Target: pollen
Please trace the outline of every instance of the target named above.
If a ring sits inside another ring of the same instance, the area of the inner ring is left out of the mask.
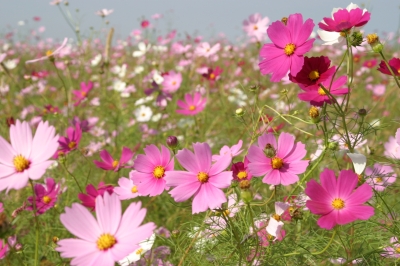
[[[400,247],[398,247],[394,250],[398,253],[400,253]]]
[[[246,176],[248,176],[246,171],[240,171],[237,175],[237,177],[240,179],[244,179],[248,177]]]
[[[293,54],[296,48],[296,46],[294,44],[290,43],[286,45],[284,49],[284,53],[289,56]]]
[[[165,172],[165,168],[162,166],[156,166],[153,171],[153,176],[158,179],[162,178],[164,176]]]
[[[111,235],[107,233],[106,234],[102,234],[98,239],[96,243],[99,250],[103,251],[108,250],[108,249],[113,247],[116,243],[117,242],[114,236]]]
[[[27,169],[28,169],[30,165],[30,161],[25,158],[25,157],[21,155],[14,156],[13,163],[17,172],[22,172]]]
[[[133,194],[138,192],[137,186],[133,186],[131,190],[131,191]]]
[[[312,82],[313,81],[317,80],[320,76],[319,72],[316,70],[314,70],[310,72],[309,74],[309,78]]]
[[[214,73],[211,73],[209,77],[210,79],[214,80],[216,77]]]
[[[173,81],[172,84],[174,86],[178,83],[175,81]]]
[[[253,30],[258,30],[258,26],[256,25],[254,25]]]
[[[48,50],[47,52],[46,50],[46,56],[50,57],[51,56],[53,55],[53,51],[52,50]]]
[[[207,173],[203,172],[199,172],[197,176],[198,180],[202,183],[206,183],[208,181],[209,177],[209,175]]]
[[[272,168],[274,169],[278,169],[282,168],[283,164],[283,160],[281,158],[277,157],[273,157],[272,160]]]
[[[51,198],[48,196],[44,196],[42,199],[43,203],[48,204],[51,202]]]
[[[112,167],[115,168],[118,166],[119,162],[118,160],[114,160],[112,163]]]
[[[197,108],[193,105],[190,105],[189,108],[190,111],[193,111]]]
[[[342,199],[338,198],[335,198],[332,202],[331,204],[334,209],[339,210],[344,208],[345,207],[345,203]]]
[[[325,96],[326,94],[324,90],[320,87],[318,90],[318,94],[322,96]]]
[[[311,106],[309,110],[309,115],[311,118],[315,118],[319,117],[319,111],[317,107],[313,106]]]
[[[368,34],[367,37],[366,35],[368,44],[372,44],[380,40],[379,39],[379,38],[377,34],[375,33],[371,34]]]
[[[82,97],[86,97],[87,96],[87,92],[83,91],[80,92],[80,93]]]
[[[275,213],[272,217],[277,221],[280,221],[281,220],[281,216]]]
[[[76,142],[72,141],[68,143],[69,150],[70,148],[71,150],[75,148],[76,148]]]
[[[382,183],[383,181],[382,177],[376,177],[375,180],[376,183]]]
[[[139,248],[135,253],[138,255],[141,255],[143,252],[144,251],[143,248]]]

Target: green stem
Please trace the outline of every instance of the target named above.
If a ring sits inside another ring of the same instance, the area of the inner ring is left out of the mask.
[[[71,172],[69,172],[65,164],[66,163],[62,163],[63,166],[66,172],[71,176],[72,176],[79,189],[82,194],[83,192],[83,191],[76,178]]]
[[[327,245],[320,251],[316,252],[312,252],[311,255],[319,255],[325,252],[329,247],[333,241],[334,238],[336,234],[336,230],[335,229]],[[283,256],[287,257],[288,256],[298,255],[305,254],[305,253],[294,252],[292,253],[284,254]]]
[[[398,87],[400,88],[400,85],[397,77],[394,73],[392,69],[387,60],[382,52],[379,52],[388,69],[394,78],[395,81]]]
[[[30,184],[32,189],[33,199],[32,198],[34,212],[35,228],[36,233],[35,246],[34,264],[35,266],[38,265],[38,261],[39,245],[39,226],[37,216],[36,196],[34,189],[34,185],[32,181],[33,180],[29,180]]]
[[[247,206],[250,217],[250,218],[252,222],[251,225],[252,223],[253,232],[257,232],[257,230],[255,224],[254,217],[252,211],[252,209],[249,203],[248,202]],[[259,240],[257,236],[257,234],[255,238],[256,240],[256,248],[255,253],[253,257],[250,262],[250,265],[254,264],[253,263],[253,262],[257,256],[258,250],[260,245],[259,244]]]

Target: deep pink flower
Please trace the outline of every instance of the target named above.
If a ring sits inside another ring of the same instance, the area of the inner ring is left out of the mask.
[[[340,9],[336,11],[336,12],[332,14],[332,18],[326,18],[328,17],[323,18],[323,21],[318,24],[321,29],[330,32],[346,32],[346,33],[354,27],[360,27],[365,25],[370,19],[370,12],[364,11],[360,8],[356,8],[349,10],[345,8],[344,9]]]
[[[172,93],[176,92],[179,88],[182,82],[182,77],[181,73],[177,73],[173,71],[171,71],[163,75],[164,81],[163,79],[162,86],[162,91],[166,93]]]
[[[97,189],[91,184],[87,185],[86,189],[87,195],[83,193],[78,193],[78,198],[82,201],[82,205],[87,207],[91,209],[92,212],[95,208],[95,205],[96,197],[100,195],[100,196],[104,196],[104,194],[113,194],[113,186],[111,185],[105,185],[104,182],[100,182]],[[107,191],[109,193],[104,193]]]
[[[263,75],[268,74],[272,74],[270,80],[274,82],[278,82],[287,75],[288,72],[295,76],[302,68],[304,60],[303,55],[311,49],[315,39],[307,40],[312,32],[314,25],[313,20],[307,19],[304,24],[302,14],[293,14],[288,17],[287,25],[280,21],[275,21],[268,27],[267,32],[269,38],[271,39],[272,43],[264,44],[260,51],[260,55],[263,59],[259,64],[260,70]]]
[[[103,197],[96,197],[96,220],[88,210],[78,203],[73,203],[71,208],[65,207],[65,213],[60,215],[61,222],[76,238],[63,239],[57,242],[58,247],[55,249],[61,253],[61,257],[66,258],[73,258],[70,265],[86,266],[93,265],[114,266],[117,261],[121,260],[140,247],[139,243],[151,236],[155,227],[154,223],[150,222],[140,226],[144,219],[146,214],[146,209],[141,209],[141,203],[131,203],[122,216],[121,203],[116,194],[110,195],[106,193]]]
[[[295,143],[295,138],[291,134],[285,133],[281,133],[277,143],[273,133],[266,133],[258,138],[258,145],[252,145],[249,150],[247,157],[250,162],[248,165],[250,172],[253,176],[264,176],[262,181],[267,184],[278,185],[280,184],[285,185],[293,184],[299,180],[298,174],[304,173],[308,165],[308,160],[301,160],[306,154],[305,145],[300,142]]]
[[[365,177],[366,175],[365,182],[368,184],[374,189],[378,191],[382,191],[388,186],[392,184],[396,181],[397,175],[391,166],[383,165],[377,163],[372,167],[374,168],[368,167],[365,170]]]
[[[51,105],[51,104],[47,105],[44,106],[43,115],[45,115],[49,113],[54,114],[56,114],[60,112],[59,108]]]
[[[371,68],[375,67],[377,64],[377,59],[369,59],[371,60],[366,60],[363,64],[364,67]]]
[[[331,61],[328,57],[322,56],[318,57],[304,57],[304,63],[302,69],[298,72],[296,76],[293,76],[290,72],[289,78],[292,82],[300,84],[304,86],[310,86],[319,84],[327,80],[331,81],[330,80],[333,75],[335,71],[335,67],[330,67]]]
[[[0,259],[4,259],[6,256],[9,250],[9,248],[7,244],[6,244],[4,240],[0,239]]]
[[[260,41],[264,39],[266,36],[266,31],[268,27],[269,19],[270,18],[266,17],[262,18],[262,14],[256,13],[249,16],[248,20],[244,20],[243,23],[243,29],[247,34],[248,36],[257,38],[256,39],[256,41]]]
[[[227,155],[221,158],[212,165],[212,155],[210,146],[206,143],[193,143],[194,153],[186,149],[178,151],[176,157],[181,165],[190,172],[180,171],[172,171],[167,173],[165,178],[167,186],[176,187],[169,192],[176,202],[184,202],[193,196],[192,212],[193,214],[205,211],[209,208],[210,209],[220,208],[222,203],[227,201],[226,197],[222,190],[230,186],[232,178],[232,171],[224,171],[229,165],[231,161],[231,156]]]
[[[118,183],[119,186],[118,187],[114,187],[113,191],[118,195],[120,200],[125,200],[135,198],[138,196],[142,196],[138,193],[138,191],[137,187],[130,178],[121,177],[123,178],[119,178]]]
[[[233,174],[233,180],[239,182],[243,181],[244,180],[251,180],[252,176],[248,168],[248,164],[249,162],[246,156],[244,159],[244,162],[239,162],[232,164],[231,169],[231,170]]]
[[[203,77],[210,81],[210,83],[212,83],[219,79],[221,74],[222,74],[223,70],[223,69],[217,66],[215,69],[209,68],[205,69],[207,70],[207,72],[202,74]]]
[[[193,96],[189,93],[185,94],[185,101],[179,100],[178,99],[177,104],[181,109],[176,110],[177,113],[190,116],[195,115],[200,112],[204,109],[207,101],[207,98],[202,98],[200,92],[195,92]]]
[[[74,96],[74,98],[73,100],[75,101],[74,106],[76,106],[80,104],[83,100],[87,98],[88,93],[93,89],[93,82],[89,81],[88,80],[87,85],[85,82],[81,82],[80,87],[82,88],[79,90],[73,90],[72,92]]]
[[[152,196],[160,195],[166,188],[166,182],[165,177],[168,171],[174,171],[174,160],[171,156],[169,149],[162,145],[161,146],[161,153],[156,145],[149,145],[144,149],[145,155],[139,154],[134,162],[134,167],[136,171],[130,171],[130,177],[137,186],[138,190],[143,197],[147,195]]]
[[[77,149],[78,146],[80,142],[82,134],[82,131],[79,123],[75,123],[75,128],[71,127],[68,127],[66,131],[67,137],[61,136],[58,141],[60,148],[56,154],[60,155],[60,153],[66,154],[76,149]]]
[[[328,96],[322,88],[318,85],[309,86],[307,87],[299,84],[300,88],[306,92],[299,93],[298,96],[299,100],[310,102],[311,105],[318,106],[322,106],[324,102],[331,104],[331,101]],[[349,90],[348,88],[340,88],[347,83],[347,77],[348,76],[344,75],[335,80],[332,84],[331,88],[329,92],[334,96],[347,94]],[[320,83],[328,90],[329,90],[330,83],[330,79]]]
[[[388,62],[389,64],[389,65],[396,76],[400,76],[400,59],[398,58],[393,58]],[[379,67],[377,70],[384,74],[388,75],[392,75],[387,67],[385,62],[383,61],[381,61],[380,65],[379,63]]]
[[[141,27],[144,29],[149,27],[150,26],[150,22],[147,20],[143,20],[141,23]]]
[[[45,185],[43,184],[35,184],[34,188],[35,194],[36,214],[39,215],[44,213],[55,205],[58,195],[60,192],[60,185],[55,183],[54,179],[50,178],[46,178],[45,181]],[[25,210],[29,210],[34,211],[33,200],[33,196],[29,196],[31,197],[28,197],[28,201],[31,205],[27,206]]]
[[[129,166],[125,166],[126,163],[130,160],[131,160],[134,154],[129,148],[125,147],[123,147],[122,153],[120,159],[121,160],[114,160],[107,150],[103,150],[100,152],[100,156],[103,161],[103,162],[95,160],[93,161],[97,167],[98,167],[105,170],[111,170],[115,172],[118,172],[120,168],[127,167],[125,168],[130,168]]]
[[[11,145],[0,136],[0,191],[7,189],[7,193],[11,189],[15,189],[17,190],[25,187],[29,179],[36,180],[40,179],[42,177],[46,170],[54,161],[47,159],[50,159],[57,149],[58,145],[57,141],[59,136],[55,134],[55,128],[46,122],[41,121],[39,124],[34,137],[32,139],[32,132],[27,122],[21,122],[17,120],[15,125],[10,125],[10,135]]]
[[[3,204],[4,203],[0,202],[0,213],[2,213],[4,211]]]
[[[322,215],[317,222],[320,227],[330,230],[337,224],[344,225],[352,222],[356,220],[368,220],[374,213],[374,207],[362,205],[372,197],[372,189],[368,184],[364,184],[355,189],[358,183],[358,176],[351,170],[342,170],[337,180],[334,171],[326,168],[320,175],[321,185],[312,179],[307,183],[305,193],[311,198],[306,203],[306,205],[314,215]]]

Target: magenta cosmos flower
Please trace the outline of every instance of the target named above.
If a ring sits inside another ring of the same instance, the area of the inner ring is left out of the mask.
[[[398,58],[392,58],[388,63],[393,72],[396,76],[400,76],[400,59]],[[383,61],[380,62],[379,67],[377,70],[384,74],[388,75],[392,75],[385,62]]]
[[[58,141],[60,148],[57,153],[57,155],[64,154],[66,154],[76,149],[77,149],[78,146],[80,142],[82,134],[82,131],[79,123],[75,123],[75,128],[72,127],[68,127],[66,131],[67,137],[61,136]]]
[[[207,143],[193,143],[194,153],[186,149],[178,151],[176,157],[181,165],[190,172],[180,171],[168,172],[165,178],[167,186],[176,187],[169,192],[176,202],[184,202],[193,196],[192,212],[193,214],[205,211],[209,208],[211,209],[220,208],[222,203],[227,201],[225,194],[221,189],[229,187],[232,180],[232,171],[224,171],[229,165],[232,159],[230,155],[225,155],[212,165],[212,155],[210,147]]]
[[[139,154],[134,162],[134,166],[137,171],[130,171],[130,177],[135,184],[137,185],[137,189],[143,197],[147,195],[152,196],[160,195],[166,187],[166,181],[164,178],[168,171],[174,171],[174,160],[171,156],[169,149],[162,145],[161,146],[161,153],[156,145],[149,145],[144,148],[145,155]]]
[[[190,116],[195,115],[203,110],[205,107],[207,99],[206,98],[202,98],[200,92],[196,92],[192,95],[189,93],[185,94],[185,101],[177,100],[177,104],[181,109],[176,110],[177,113]]]
[[[0,239],[0,259],[4,259],[6,256],[9,250],[9,248],[7,244],[6,244],[4,240]]]
[[[275,21],[268,27],[267,32],[269,38],[271,39],[272,43],[264,44],[260,51],[260,55],[263,59],[259,64],[260,70],[263,75],[268,74],[272,74],[271,81],[278,82],[287,75],[288,71],[295,76],[302,68],[304,60],[303,55],[311,49],[315,39],[307,40],[312,32],[314,25],[313,20],[307,19],[304,24],[302,14],[293,14],[289,16],[286,26],[282,21]]]
[[[92,212],[95,208],[95,201],[98,196],[104,196],[104,194],[113,194],[113,186],[111,185],[105,185],[104,182],[100,182],[97,189],[91,184],[87,185],[86,190],[87,194],[81,193],[78,194],[78,198],[82,201],[83,206],[90,208]]]
[[[26,207],[26,210],[34,211],[33,201],[35,200],[36,208],[36,215],[42,214],[44,213],[55,205],[58,196],[60,192],[60,185],[55,183],[54,179],[50,178],[45,178],[45,184],[35,184],[34,188],[35,194],[35,198],[32,196],[28,197],[28,201],[31,205]]]
[[[328,17],[323,18],[323,21],[318,24],[321,29],[330,32],[346,32],[346,33],[354,27],[360,27],[365,25],[370,19],[370,12],[364,11],[359,8],[355,8],[349,10],[345,8],[344,9],[340,9],[336,11],[336,12],[332,14],[332,18],[326,18]]]
[[[72,92],[74,96],[74,98],[73,100],[75,101],[74,106],[76,106],[80,104],[83,100],[87,98],[88,94],[93,88],[93,82],[89,81],[88,81],[87,85],[85,82],[81,82],[80,87],[82,88],[79,90],[73,90]]]
[[[299,84],[300,87],[304,92],[298,94],[298,98],[303,101],[310,102],[311,105],[318,106],[322,106],[324,102],[331,104],[332,102],[331,100],[322,88],[318,85],[309,86],[305,86],[301,84]],[[343,95],[348,93],[349,89],[347,88],[340,88],[347,83],[347,76],[344,75],[340,77],[333,82],[329,92],[334,96],[338,96]],[[320,83],[328,90],[330,85],[330,78]]]
[[[325,81],[329,79],[329,82],[335,71],[335,67],[330,67],[331,63],[328,57],[322,56],[318,57],[304,57],[304,64],[301,70],[297,73],[296,77],[289,73],[289,78],[292,82],[300,84],[304,86],[310,86],[318,84]]]
[[[266,133],[258,138],[258,145],[252,145],[249,150],[247,157],[250,162],[248,165],[250,172],[253,176],[264,176],[262,181],[267,184],[276,185],[282,184],[283,185],[289,185],[299,181],[298,174],[304,173],[308,165],[308,160],[301,160],[306,154],[305,145],[300,142],[295,143],[295,137],[287,133],[281,133],[277,143],[273,133]]]
[[[18,119],[15,124],[10,126],[10,135],[11,145],[0,136],[0,191],[7,189],[7,193],[11,189],[15,189],[17,190],[25,187],[29,179],[36,180],[40,179],[42,177],[46,170],[54,161],[47,159],[51,158],[57,149],[59,136],[55,134],[55,128],[46,122],[41,121],[39,124],[34,137],[32,139],[32,132],[27,122],[20,122]]]
[[[141,203],[130,203],[122,217],[121,203],[117,195],[105,193],[104,197],[96,197],[96,220],[87,209],[80,204],[74,202],[71,208],[65,207],[65,213],[60,215],[61,222],[76,238],[63,239],[57,242],[58,246],[56,250],[61,253],[61,257],[66,258],[73,258],[70,265],[76,265],[89,266],[93,265],[114,266],[116,262],[123,259],[138,248],[140,242],[151,236],[155,227],[154,223],[150,222],[140,226],[144,219],[146,214],[146,209],[141,209]]]
[[[372,189],[368,184],[364,184],[355,189],[358,183],[358,177],[352,170],[342,170],[337,180],[333,170],[325,169],[320,175],[321,185],[314,180],[310,180],[307,184],[305,191],[306,195],[311,198],[305,203],[312,213],[318,215],[322,215],[317,222],[320,227],[326,229],[330,230],[336,225],[342,225],[350,223],[356,220],[368,220],[374,213],[374,207],[362,205],[372,197]]]
[[[112,157],[107,150],[103,150],[100,152],[100,156],[103,161],[103,162],[95,160],[93,161],[96,166],[104,170],[111,170],[115,172],[118,172],[120,168],[124,167],[125,164],[130,160],[131,160],[134,154],[133,153],[129,148],[125,147],[123,147],[123,148],[120,160],[113,159]]]

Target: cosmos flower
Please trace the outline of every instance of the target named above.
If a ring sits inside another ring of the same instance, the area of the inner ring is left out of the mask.
[[[365,182],[371,186],[374,189],[378,191],[382,191],[386,189],[386,187],[392,184],[396,181],[397,175],[391,166],[386,165],[382,165],[377,163],[372,167],[367,167],[365,170],[365,175],[366,177]]]
[[[400,76],[400,59],[398,58],[392,58],[392,59],[388,61],[388,63],[393,72],[396,76]],[[385,62],[383,61],[380,62],[379,67],[377,70],[384,74],[388,75],[392,75],[389,70]]]
[[[325,81],[330,80],[334,73],[336,68],[334,67],[330,67],[331,61],[328,57],[324,56],[316,57],[309,57],[305,56],[304,59],[304,63],[301,70],[297,74],[296,76],[289,74],[290,81],[303,85],[303,87],[309,87],[307,86],[317,85]]]
[[[226,155],[227,154],[231,155],[231,157],[234,157],[240,154],[243,150],[241,149],[243,142],[242,140],[239,140],[237,144],[236,144],[231,147],[224,145],[220,150],[220,154],[218,155],[214,155],[212,156],[212,160],[215,161],[219,160],[221,157]]]
[[[202,56],[207,58],[217,53],[220,49],[221,45],[218,43],[211,47],[209,43],[207,42],[201,42],[196,48],[194,53],[199,57],[201,57]]]
[[[298,174],[304,173],[308,165],[308,160],[301,160],[306,154],[305,145],[300,142],[295,143],[295,139],[293,135],[286,133],[281,133],[277,142],[273,133],[266,133],[258,138],[258,145],[252,145],[249,150],[247,157],[250,162],[248,165],[250,172],[253,176],[264,176],[262,181],[267,184],[273,185],[277,185],[281,184],[286,186],[299,181]]]
[[[185,101],[179,100],[177,102],[178,107],[183,108],[181,109],[177,109],[176,111],[177,113],[190,116],[195,115],[202,111],[205,107],[207,100],[207,98],[202,98],[200,92],[195,92],[193,95],[189,93],[185,93]]]
[[[74,98],[73,100],[75,101],[74,106],[76,106],[80,104],[83,100],[87,98],[88,94],[93,88],[93,82],[89,81],[88,80],[87,85],[85,82],[81,82],[80,87],[82,88],[79,90],[73,90],[72,92],[74,96]]]
[[[66,131],[66,137],[62,136],[59,138],[58,142],[60,146],[60,148],[57,153],[58,155],[63,154],[67,154],[72,151],[77,149],[79,145],[82,135],[82,131],[79,123],[75,123],[75,128],[71,127],[68,127]]]
[[[90,184],[86,186],[86,190],[87,194],[81,193],[78,194],[78,198],[82,201],[82,205],[91,209],[91,211],[95,210],[96,205],[95,204],[96,199],[100,194],[100,196],[104,196],[106,194],[113,194],[113,186],[111,185],[105,185],[104,182],[100,182],[97,189],[91,184]]]
[[[312,32],[314,25],[313,20],[307,19],[304,24],[302,14],[293,14],[289,16],[286,24],[280,21],[275,21],[268,27],[267,32],[269,38],[271,39],[272,43],[264,44],[260,51],[260,56],[262,60],[259,64],[260,71],[263,75],[268,74],[272,74],[270,80],[274,82],[278,82],[284,78],[289,71],[294,77],[300,71],[303,65],[304,61],[303,55],[311,49],[314,41],[314,39],[307,40]]]
[[[102,9],[98,11],[96,11],[96,15],[98,15],[102,17],[105,17],[111,14],[111,12],[112,14],[114,10],[113,9],[107,10],[109,9]]]
[[[111,156],[107,150],[103,150],[100,152],[100,156],[103,161],[103,162],[95,160],[93,161],[96,166],[104,170],[111,170],[115,172],[119,172],[119,169],[123,168],[128,161],[131,160],[134,154],[129,148],[125,147],[123,147],[122,152],[120,159],[121,160],[114,160]]]
[[[59,54],[65,46],[67,44],[68,38],[65,38],[63,42],[60,47],[59,47],[54,51],[49,50],[49,51],[46,52],[46,56],[41,57],[36,59],[26,61],[25,64],[28,64],[41,61],[48,59],[54,58],[54,56]]]
[[[120,200],[125,200],[135,198],[138,196],[141,196],[139,192],[138,194],[138,190],[137,187],[130,178],[121,177],[118,181],[118,187],[114,187],[114,192],[118,195]]]
[[[262,18],[262,14],[256,13],[249,16],[248,20],[244,20],[243,23],[243,29],[247,34],[250,37],[255,37],[256,41],[262,41],[266,36],[266,31],[268,27],[269,19],[270,18],[266,17]]]
[[[65,207],[65,213],[60,215],[61,222],[76,238],[63,239],[58,241],[56,249],[63,258],[72,258],[71,265],[86,266],[94,265],[113,266],[118,262],[140,247],[139,243],[152,235],[156,225],[152,222],[141,225],[146,215],[146,209],[141,209],[141,203],[131,203],[122,216],[121,203],[117,195],[105,193],[104,197],[98,196],[96,199],[96,220],[92,215],[85,207],[77,203],[73,203],[71,207]]]
[[[35,197],[31,196],[27,198],[31,205],[27,206],[26,209],[27,210],[35,211],[34,203],[36,206],[36,215],[42,214],[44,213],[55,205],[58,196],[60,192],[60,184],[55,183],[54,179],[50,178],[45,178],[45,184],[35,184],[34,189],[35,193]],[[35,200],[35,203],[32,202]]]
[[[18,119],[15,124],[10,125],[10,135],[11,145],[4,139],[0,135],[0,191],[7,189],[7,193],[11,189],[20,189],[26,186],[29,180],[37,180],[41,178],[47,169],[54,161],[49,160],[56,151],[58,146],[59,135],[55,135],[55,128],[42,120],[39,124],[34,137],[32,137],[31,129],[26,121],[20,122]]]
[[[374,213],[374,207],[364,205],[364,203],[372,197],[372,189],[368,184],[364,184],[355,189],[358,183],[358,177],[352,170],[342,170],[337,180],[333,170],[325,169],[320,175],[321,185],[312,179],[307,183],[305,193],[311,198],[306,203],[306,205],[314,215],[321,215],[317,223],[322,228],[330,230],[336,225],[344,225],[352,222],[356,220],[368,220]]]
[[[4,240],[0,239],[0,260],[5,258],[9,250],[9,248],[7,244],[6,244]]]

